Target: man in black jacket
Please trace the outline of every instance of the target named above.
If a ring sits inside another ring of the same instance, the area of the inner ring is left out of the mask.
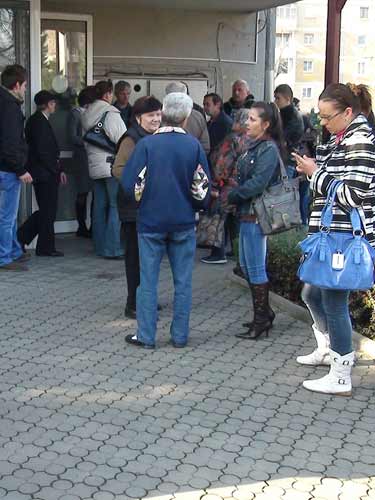
[[[249,109],[252,105],[254,101],[254,96],[251,94],[248,83],[244,80],[238,80],[233,83],[232,88],[232,97],[226,102],[224,104],[223,108],[225,113],[233,120],[235,120],[236,113],[242,108],[246,108]]]
[[[289,155],[288,167],[289,173],[293,178],[296,174],[294,157],[290,154],[295,150],[300,148],[304,131],[304,125],[302,115],[294,105],[293,102],[293,92],[290,86],[286,84],[282,84],[277,86],[274,92],[274,99],[275,103],[279,109],[282,121],[284,135]]]
[[[24,136],[24,117],[21,109],[26,89],[26,71],[21,65],[12,65],[6,67],[1,75],[0,100],[0,270],[7,270],[22,271],[28,269],[22,262],[27,259],[24,255],[16,236],[17,226],[17,216],[20,195],[21,183],[32,183],[32,178],[25,168],[26,152],[26,144]]]
[[[303,116],[294,104],[293,99],[293,92],[290,86],[286,84],[282,84],[277,86],[274,92],[275,103],[279,108],[282,121],[284,135],[287,146],[288,154],[289,155],[287,168],[288,176],[291,178],[297,177],[296,164],[292,153],[297,150],[301,155],[304,154],[303,148],[304,124]],[[302,223],[307,226],[308,220],[309,192],[309,182],[305,176],[301,176],[299,184],[300,202],[300,208]]]
[[[49,115],[55,111],[56,103],[54,95],[47,91],[43,90],[35,94],[34,101],[38,109],[27,121],[25,130],[27,143],[29,147],[27,165],[33,177],[35,194],[39,210],[33,213],[25,223],[18,230],[19,241],[23,244],[29,244],[38,235],[35,255],[42,256],[61,257],[63,253],[56,250],[55,245],[54,223],[56,218],[59,182],[66,184],[66,175],[60,171],[59,160],[59,149],[54,132],[49,122]]]

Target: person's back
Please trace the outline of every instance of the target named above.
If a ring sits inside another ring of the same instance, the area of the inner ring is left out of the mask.
[[[133,158],[129,160],[126,170],[130,169],[135,162],[145,166],[146,168],[144,189],[139,207],[138,220],[138,232],[167,232],[182,231],[195,227],[195,208],[200,208],[198,200],[194,200],[191,193],[191,189],[195,172],[200,165],[205,167],[206,163],[205,155],[202,148],[196,139],[178,128],[165,127],[160,129],[155,135],[142,139],[137,147]],[[131,184],[133,179],[128,178]],[[127,181],[127,189],[129,185]]]
[[[167,254],[170,262],[175,286],[174,313],[171,328],[172,343],[174,347],[184,347],[188,341],[190,312],[192,301],[192,275],[196,245],[195,226],[195,209],[204,208],[209,201],[209,171],[206,156],[199,142],[183,130],[194,105],[191,98],[184,93],[171,92],[167,95],[163,103],[163,118],[167,126],[161,128],[152,136],[146,137],[139,141],[122,174],[122,183],[126,196],[139,202],[139,210],[137,223],[141,274],[140,285],[137,290],[137,315],[138,329],[136,335],[128,335],[125,340],[130,344],[146,348],[154,348],[157,324],[157,291],[160,266],[163,256]]]

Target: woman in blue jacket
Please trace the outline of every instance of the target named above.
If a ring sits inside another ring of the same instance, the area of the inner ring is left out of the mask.
[[[239,251],[241,268],[248,280],[252,293],[254,320],[250,323],[244,323],[248,328],[247,332],[236,334],[237,337],[247,339],[255,339],[265,332],[268,337],[268,332],[272,325],[275,315],[269,304],[269,288],[266,265],[267,240],[260,227],[254,211],[254,199],[263,193],[268,186],[277,180],[280,175],[279,167],[281,159],[280,153],[285,157],[285,148],[280,115],[276,105],[263,102],[256,102],[251,107],[247,124],[248,135],[253,141],[249,149],[239,159],[237,164],[238,180],[238,186],[231,191],[228,196],[228,202],[237,206],[237,213],[240,223]]]

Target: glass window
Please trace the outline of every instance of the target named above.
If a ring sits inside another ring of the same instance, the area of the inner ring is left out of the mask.
[[[360,7],[360,18],[363,19],[368,19],[369,17],[369,7]]]
[[[358,45],[362,46],[366,45],[366,35],[359,35],[358,38]]]
[[[309,33],[305,33],[304,36],[304,45],[312,45],[314,42],[314,34]]]
[[[289,73],[292,71],[293,67],[293,59],[291,58],[280,58],[278,68],[277,74],[284,74]]]
[[[313,72],[313,61],[309,60],[305,60],[303,64],[304,72],[309,72],[309,73]]]
[[[312,88],[310,87],[303,87],[302,92],[302,97],[304,98],[308,98],[308,99],[312,98]]]
[[[278,33],[276,36],[276,46],[279,47],[285,48],[289,47],[291,38],[291,34],[289,33]]]
[[[359,61],[357,67],[357,71],[359,75],[364,75],[366,72],[366,62],[364,61]]]
[[[69,221],[76,219],[75,208],[75,200],[76,194],[75,182],[70,180],[74,170],[74,163],[71,158],[72,146],[68,126],[68,122],[71,109],[76,103],[76,97],[87,84],[87,21],[63,19],[53,19],[43,18],[41,24],[42,88],[56,92],[57,103],[56,112],[50,116],[50,122],[56,136],[61,152],[61,164],[63,169],[68,176],[68,185],[60,187],[57,221]]]

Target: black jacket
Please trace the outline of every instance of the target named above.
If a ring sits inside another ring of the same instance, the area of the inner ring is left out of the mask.
[[[56,138],[48,119],[44,116],[42,112],[36,111],[27,121],[25,131],[27,143],[29,147],[27,163],[27,167],[35,182],[46,182],[60,173],[59,158],[60,153]]]
[[[122,222],[135,222],[137,217],[137,212],[138,204],[134,201],[127,199],[120,183],[118,192],[117,201],[118,207],[119,217]],[[121,143],[126,137],[130,137],[136,146],[138,141],[149,134],[137,123],[134,123],[128,130],[121,138],[118,143],[117,148],[118,150]]]
[[[296,108],[293,104],[292,104],[280,109],[280,112],[285,140],[287,145],[288,153],[292,153],[294,149],[299,150],[304,132],[304,124],[302,115]]]
[[[240,109],[245,108],[250,109],[254,101],[254,97],[252,95],[248,95],[245,101],[242,105],[239,105],[233,101],[233,98],[231,98],[226,102],[224,104],[223,109],[226,114],[234,120],[235,118],[236,112]]]
[[[233,120],[225,113],[222,110],[215,120],[211,119],[207,124],[210,140],[210,145],[211,149],[210,153],[216,149],[217,147],[232,130]]]
[[[0,86],[0,171],[15,173],[19,177],[26,173],[25,165],[27,149],[24,133],[24,116],[21,109],[21,102],[6,89]]]

